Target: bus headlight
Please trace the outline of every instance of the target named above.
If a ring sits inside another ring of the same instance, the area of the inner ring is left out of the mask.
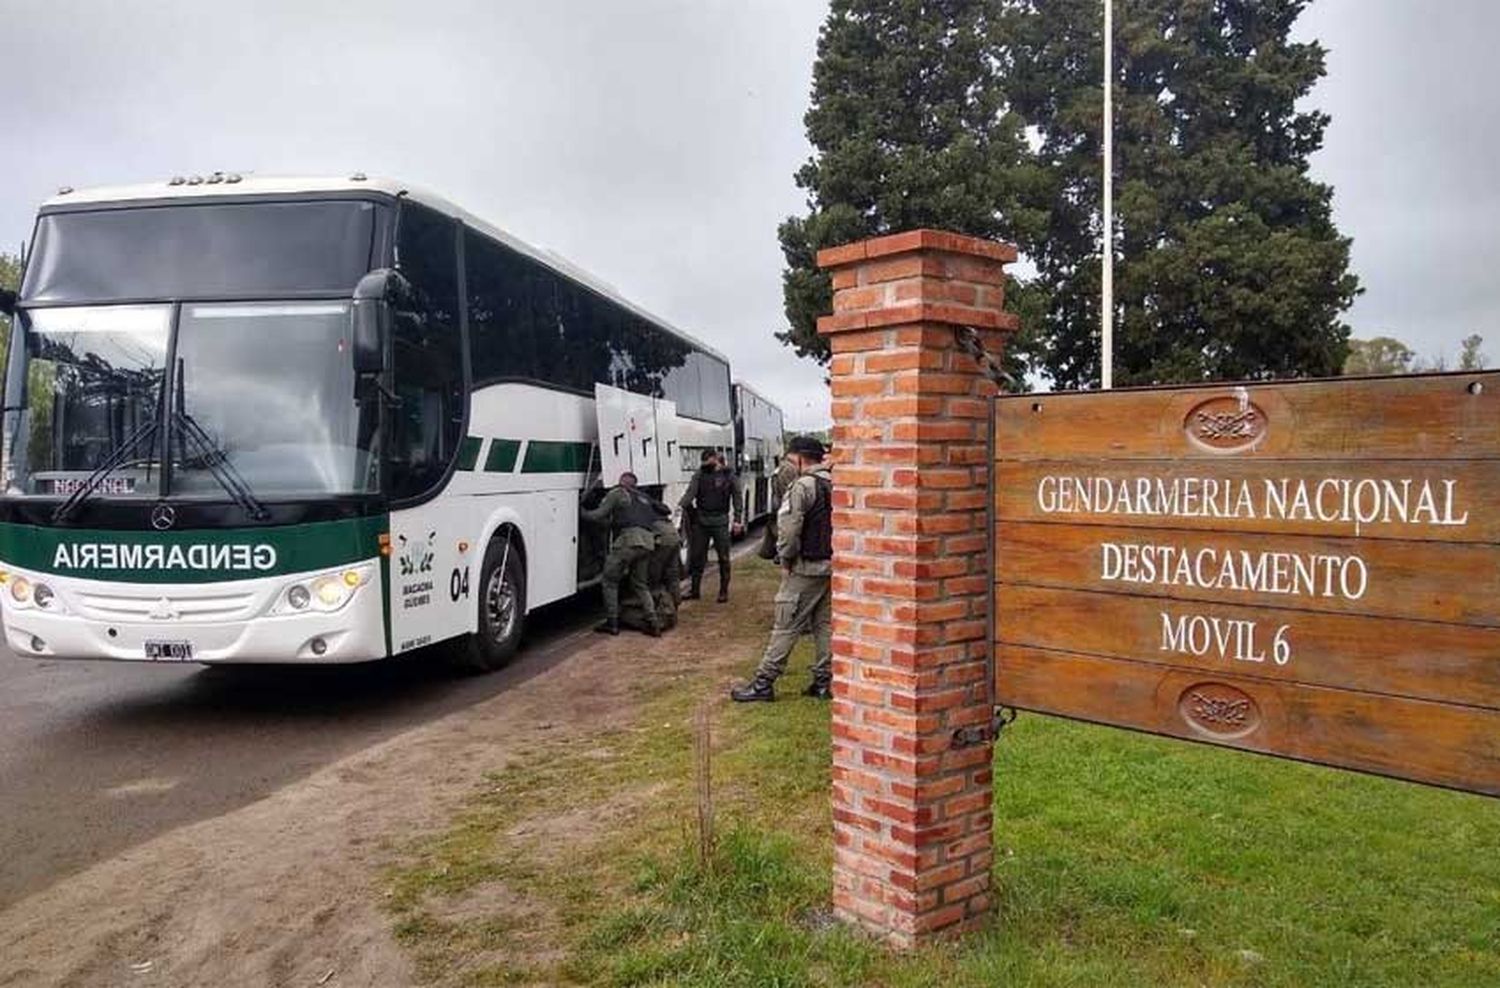
[[[32,580],[22,575],[6,572],[0,572],[0,584],[8,594],[13,606],[19,609],[27,610],[35,608],[55,613],[67,613],[67,609],[50,585],[44,582]]]
[[[348,597],[350,588],[345,585],[340,577],[324,576],[313,582],[313,594],[322,607],[330,609],[338,608]]]
[[[272,609],[272,614],[282,614],[314,612],[333,612],[341,609],[371,577],[371,569],[367,566],[357,566],[319,575],[293,583],[284,588]]]

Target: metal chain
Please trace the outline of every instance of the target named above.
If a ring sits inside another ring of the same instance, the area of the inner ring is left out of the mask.
[[[982,374],[1003,391],[1015,387],[1015,379],[1003,367],[999,359],[985,349],[977,329],[971,326],[955,326],[953,330],[956,345],[964,353],[974,359]]]
[[[1004,730],[1019,717],[1019,709],[997,704],[993,709],[990,725],[972,725],[959,728],[954,731],[951,740],[951,746],[956,749],[974,746],[988,742],[995,742],[1000,739]]]
[[[1017,382],[1003,367],[999,359],[985,349],[978,330],[971,326],[955,326],[953,330],[955,343],[959,350],[972,358],[982,374],[1002,391],[1012,390]],[[993,707],[991,720],[987,733],[983,727],[971,727],[954,732],[953,747],[963,747],[980,743],[998,741],[1004,729],[1016,720],[1020,711],[1011,707],[997,704]]]

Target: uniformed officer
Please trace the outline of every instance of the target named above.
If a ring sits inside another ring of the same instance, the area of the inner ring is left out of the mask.
[[[760,557],[769,560],[774,560],[778,558],[777,546],[778,536],[775,518],[787,491],[800,473],[798,466],[789,456],[782,456],[770,480],[770,499],[769,510],[772,520],[765,525],[761,545],[757,552]]]
[[[620,584],[628,579],[632,596],[640,607],[643,630],[654,637],[661,634],[649,581],[649,562],[655,547],[654,527],[659,515],[653,499],[637,489],[637,477],[627,470],[621,474],[618,486],[607,493],[595,509],[580,509],[584,521],[607,526],[613,534],[613,540],[604,565],[602,583],[605,618],[594,630],[617,636],[620,628]]]
[[[658,516],[653,528],[654,548],[648,559],[647,578],[653,598],[657,623],[663,633],[675,627],[681,594],[681,538],[670,517],[670,509],[660,501],[653,500],[652,505]],[[648,630],[646,618],[635,598],[621,600],[620,625],[625,627],[643,631]]]
[[[776,598],[771,636],[762,660],[751,682],[731,689],[731,697],[737,702],[774,701],[774,682],[784,672],[789,655],[801,634],[811,633],[816,649],[811,682],[803,694],[821,699],[831,699],[831,627],[832,481],[830,471],[823,464],[825,447],[815,438],[799,436],[790,441],[788,457],[801,471],[787,492],[777,515],[778,557],[784,572]]]
[[[701,468],[693,477],[679,504],[689,522],[689,564],[690,588],[684,599],[698,599],[701,594],[701,583],[707,560],[708,546],[712,542],[718,562],[719,576],[718,603],[727,602],[731,570],[730,553],[731,519],[735,530],[742,528],[743,518],[738,479],[734,472],[723,465],[715,451],[705,450],[701,457]]]
[[[675,627],[677,619],[677,612],[682,596],[682,567],[681,550],[682,542],[679,531],[669,518],[659,518],[654,528],[656,546],[651,562],[652,578],[658,613],[663,616],[663,628]]]

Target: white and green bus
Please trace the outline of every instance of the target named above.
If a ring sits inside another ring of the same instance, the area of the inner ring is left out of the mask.
[[[42,204],[18,297],[3,301],[14,317],[6,371],[0,507],[0,599],[9,647],[26,656],[233,663],[348,663],[383,658],[442,641],[475,669],[495,668],[515,653],[529,611],[598,581],[605,539],[579,520],[580,497],[629,468],[672,504],[705,448],[736,455],[728,360],[553,256],[406,184],[369,178],[276,180],[216,174],[210,178],[62,193]]]
[[[771,509],[771,479],[785,455],[785,437],[783,413],[780,408],[745,382],[736,381],[733,388],[735,441],[737,456],[736,468],[740,481],[743,516],[748,522],[764,518]]]

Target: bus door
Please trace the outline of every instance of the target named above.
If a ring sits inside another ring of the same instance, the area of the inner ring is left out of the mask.
[[[644,487],[660,484],[662,472],[659,460],[656,413],[654,398],[595,383],[595,395],[601,466],[605,486],[613,486],[623,471],[628,470],[636,474],[639,484]]]
[[[684,483],[682,457],[679,445],[679,434],[676,404],[670,400],[656,399],[654,403],[655,429],[659,470],[659,482],[663,485],[676,485]]]

